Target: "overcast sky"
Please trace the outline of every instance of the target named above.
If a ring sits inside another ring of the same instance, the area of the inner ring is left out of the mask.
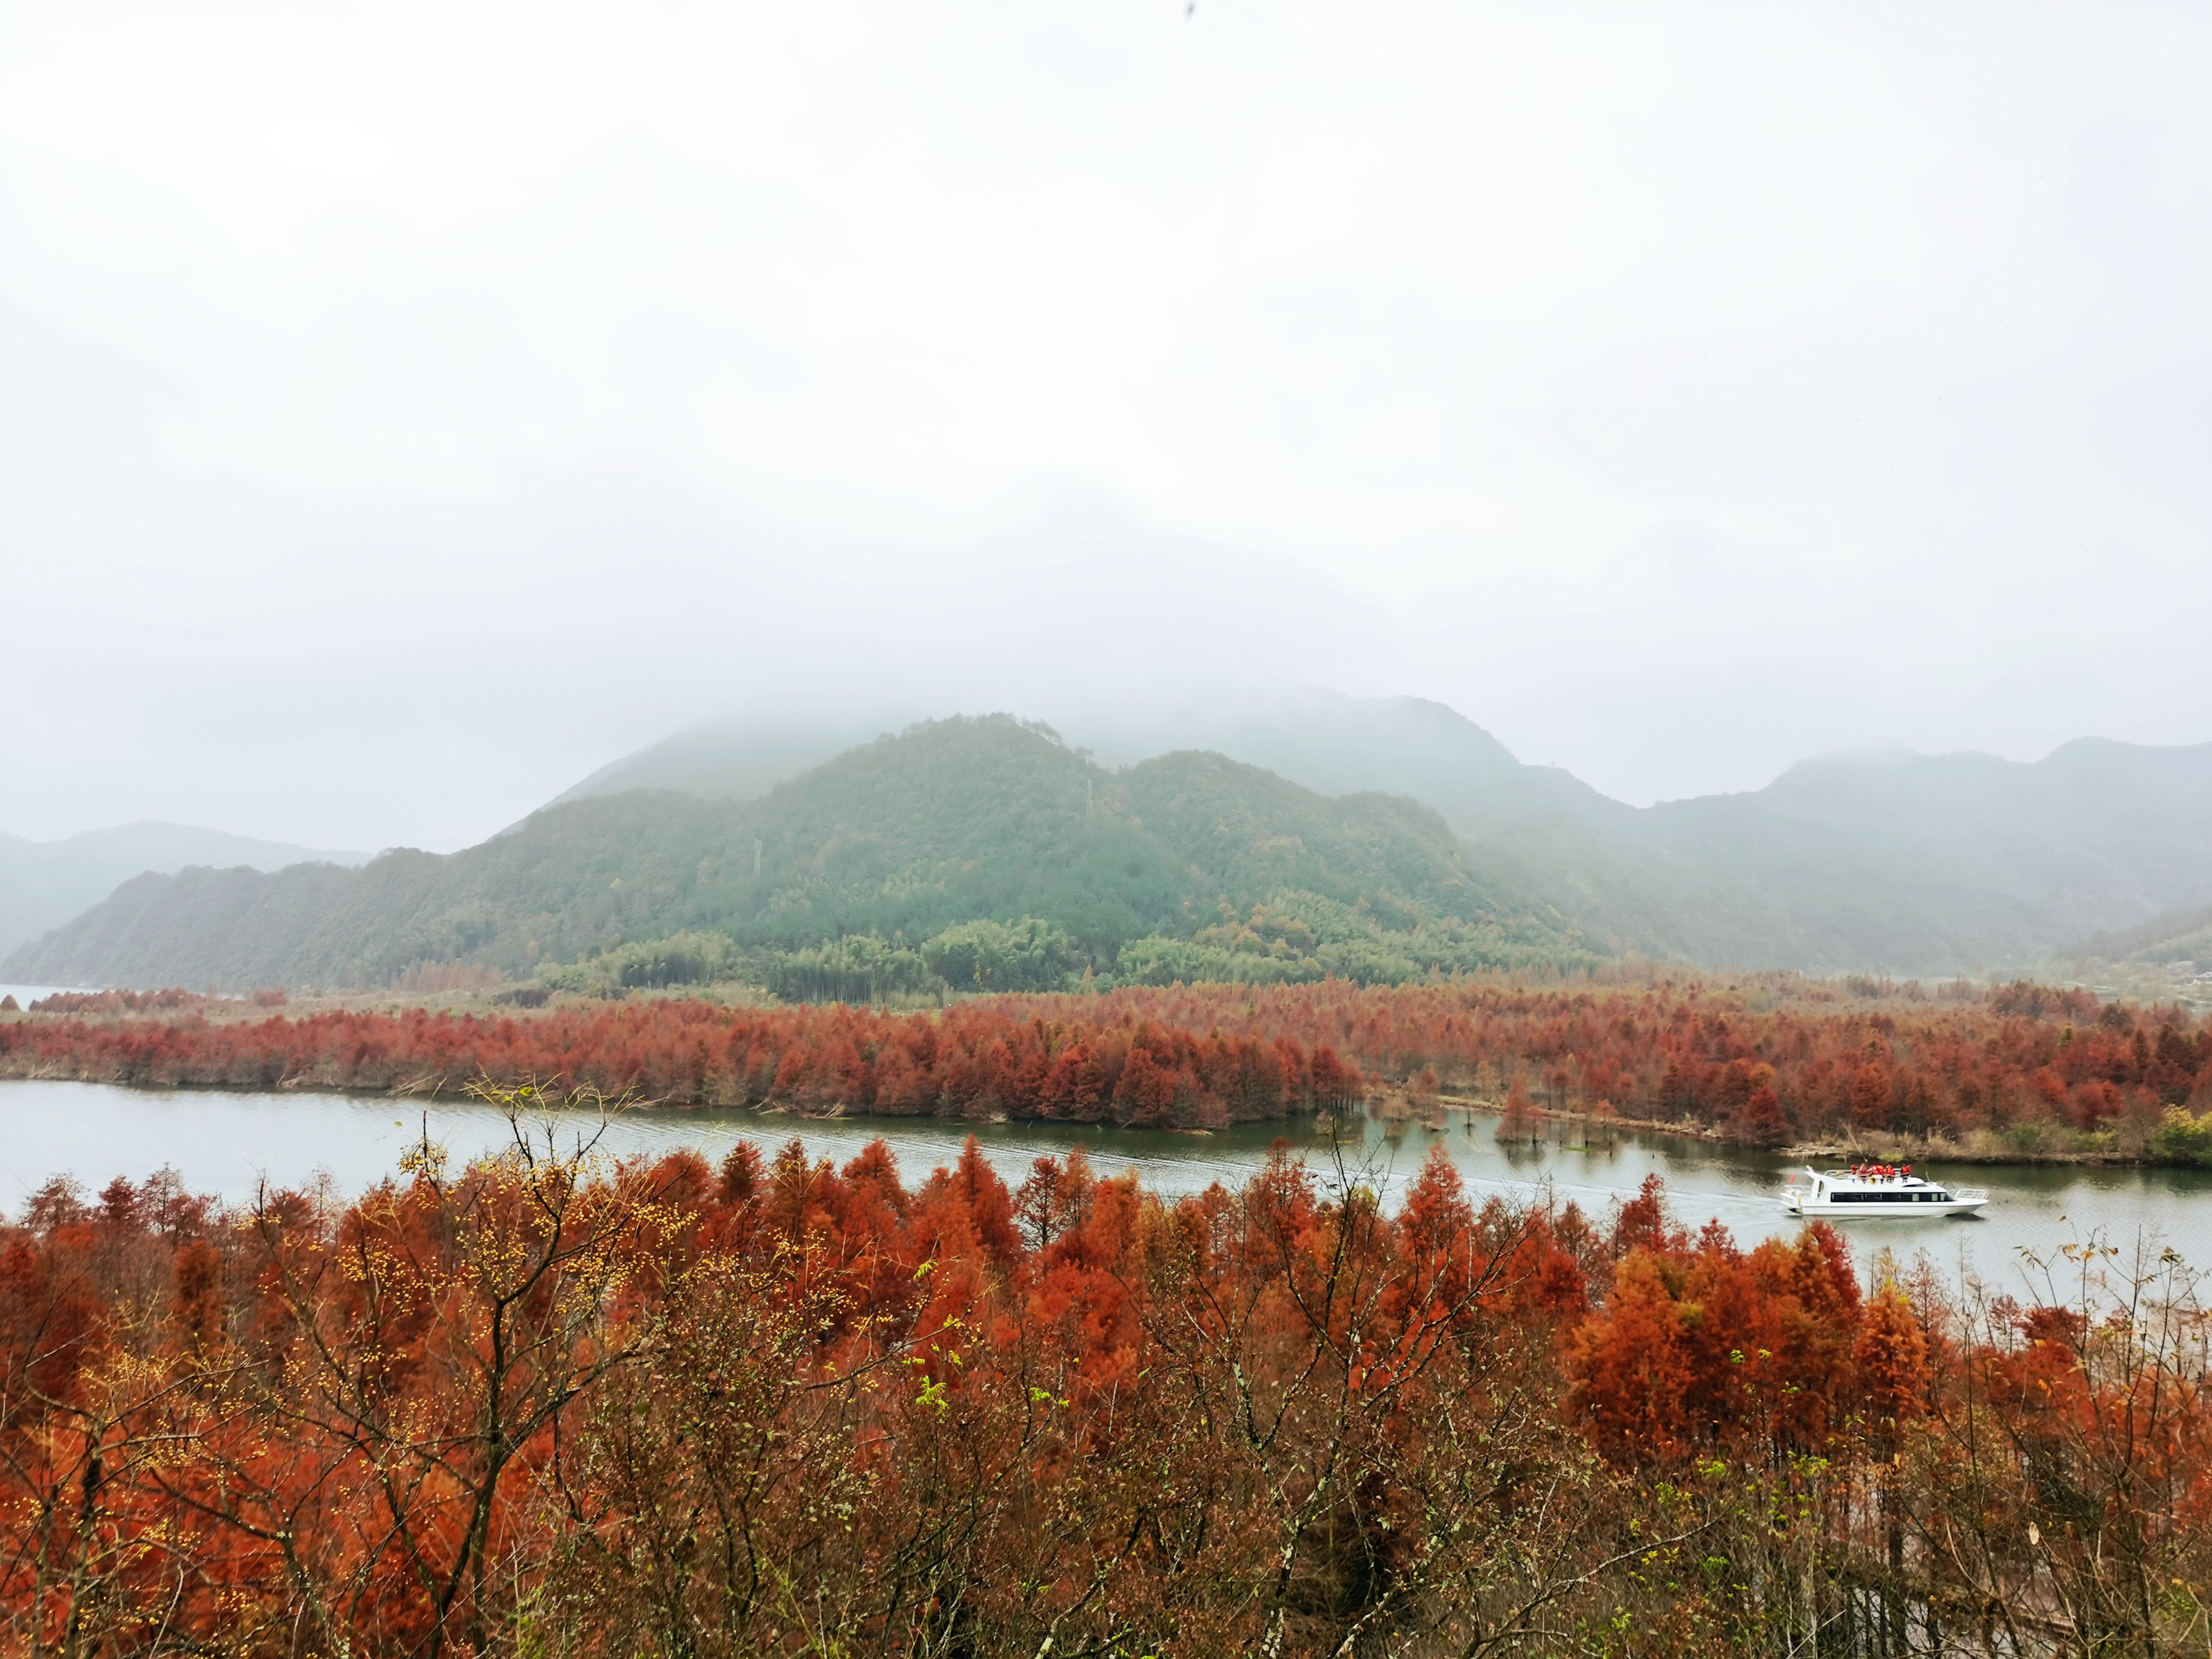
[[[2163,744],[2212,738],[2212,13],[2198,3],[1328,4],[1231,0],[918,4],[201,3],[14,0],[0,23],[0,824],[40,838],[149,815],[331,846],[465,845],[617,754],[720,708],[1063,709],[1158,691],[1293,680],[1447,701],[1533,759],[1633,801],[1759,786],[1808,752],[1891,741],[2032,757],[2084,732]]]

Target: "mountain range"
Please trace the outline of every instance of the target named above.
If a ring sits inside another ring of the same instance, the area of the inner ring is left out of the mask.
[[[1761,790],[1634,807],[1608,799],[1560,769],[1526,765],[1480,726],[1437,702],[1307,693],[1264,704],[1097,719],[1067,736],[1008,717],[932,722],[869,741],[863,720],[706,724],[608,765],[490,842],[446,857],[398,851],[360,869],[201,870],[137,878],[73,921],[0,961],[0,975],[50,982],[380,984],[417,963],[475,961],[508,972],[691,928],[726,933],[736,944],[793,951],[858,931],[917,940],[967,921],[1036,918],[1064,929],[1102,969],[1129,939],[1219,938],[1280,895],[1308,894],[1395,939],[1390,961],[1437,965],[1632,955],[1713,965],[1931,975],[2001,969],[2039,962],[2098,933],[2184,938],[2191,910],[2212,906],[2212,744],[2160,749],[2084,738],[2034,763],[1893,750],[1808,760]]]
[[[48,982],[376,985],[422,963],[479,963],[514,975],[640,940],[711,929],[742,945],[793,951],[858,933],[918,942],[969,921],[1032,918],[1064,932],[1085,961],[1109,969],[1123,945],[1140,938],[1190,939],[1292,895],[1304,919],[1281,934],[1346,946],[1386,933],[1445,968],[1589,959],[1571,928],[1512,876],[1474,860],[1433,808],[1378,793],[1326,796],[1218,754],[1184,750],[1111,771],[1032,723],[1000,716],[930,722],[848,750],[749,801],[641,788],[552,804],[509,831],[452,856],[391,851],[356,872],[323,863],[280,871],[196,869],[136,877],[86,914],[0,963],[0,973]]]
[[[2163,915],[2212,903],[2212,744],[2156,748],[2086,738],[2030,764],[1973,753],[1926,757],[1898,747],[1802,762],[1763,789],[1633,807],[1605,796],[1561,769],[1524,764],[1486,730],[1442,704],[1417,698],[1358,699],[1310,690],[1270,703],[1099,720],[1070,733],[1111,761],[1183,748],[1210,749],[1327,794],[1375,791],[1431,805],[1480,859],[1572,919],[1594,948],[1716,965],[1795,967],[1814,972],[1959,973],[2021,966],[2075,947],[2092,934],[2149,925]],[[574,787],[574,798],[612,793],[645,782],[706,796],[756,794],[845,746],[855,726],[728,723],[699,727],[612,764]]]
[[[41,843],[0,833],[0,953],[37,938],[107,896],[121,881],[145,872],[172,872],[191,866],[241,866],[270,872],[307,860],[360,865],[367,854],[322,850],[247,837],[211,830],[146,820]]]

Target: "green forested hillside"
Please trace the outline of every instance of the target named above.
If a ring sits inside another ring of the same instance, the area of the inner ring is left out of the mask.
[[[1541,896],[1598,951],[1717,965],[1934,974],[2025,969],[2087,937],[2212,902],[2212,746],[2158,748],[2082,739],[2031,764],[1973,754],[1923,756],[1896,750],[1825,757],[1797,765],[1761,790],[1634,807],[1606,798],[1559,769],[1524,764],[1492,735],[1443,705],[1411,697],[1357,699],[1321,690],[1282,690],[1238,702],[1195,698],[1188,708],[1094,711],[1078,720],[1085,741],[1132,763],[1176,750],[1201,750],[1258,766],[1324,796],[1375,790],[1433,806],[1462,840],[1462,860],[1506,893]],[[764,793],[769,781],[830,752],[832,727],[729,723],[696,729],[611,765],[576,787],[580,794],[652,782],[699,794]],[[1146,788],[1142,767],[1124,775],[1133,793]]]
[[[38,937],[107,896],[123,882],[146,871],[173,872],[191,865],[244,866],[269,872],[308,860],[358,866],[366,854],[321,851],[202,828],[144,820],[40,843],[0,833],[0,954]]]
[[[1602,797],[1560,770],[1522,764],[1486,732],[1443,706],[1409,698],[1361,700],[1314,696],[1268,719],[1247,713],[1209,745],[1322,791],[1377,788],[1433,805],[1467,842],[1470,861],[1551,901],[1599,949],[1723,965],[1938,974],[2027,966],[2082,936],[2212,902],[2212,744],[2160,748],[2084,738],[2030,764],[1975,754],[1922,756],[1899,750],[1826,757],[1795,766],[1763,790],[1632,807]]]
[[[2212,901],[2212,750],[2078,742],[2031,766],[1984,757],[1876,753],[1807,762],[1762,791],[1630,809],[1550,769],[1524,766],[1481,729],[1433,702],[1316,697],[1194,720],[1218,741],[1108,769],[1036,727],[1003,717],[930,723],[851,749],[768,786],[832,739],[826,728],[702,732],[619,764],[503,836],[449,858],[393,853],[363,870],[198,871],[130,884],[0,966],[24,981],[349,985],[385,983],[416,963],[475,963],[522,975],[545,963],[592,963],[579,982],[660,974],[656,942],[703,930],[721,940],[720,963],[801,994],[935,981],[921,945],[962,926],[1022,922],[1027,933],[946,942],[937,953],[952,977],[1088,971],[1121,977],[1403,977],[1436,969],[1627,954],[1717,965],[1933,974],[2033,966],[2084,939]],[[2191,930],[2156,922],[2141,945],[2160,961],[2212,952]],[[684,791],[603,787],[666,775]]]
[[[1212,754],[1176,754],[1109,773],[1040,726],[997,716],[933,722],[854,749],[750,802],[641,790],[552,805],[495,840],[447,857],[396,851],[356,872],[313,865],[278,872],[198,870],[130,883],[110,900],[8,959],[5,972],[44,982],[377,985],[424,963],[481,963],[517,976],[672,936],[702,933],[726,941],[732,960],[762,966],[793,955],[819,963],[824,945],[856,936],[895,951],[934,942],[939,963],[977,962],[975,940],[942,939],[967,923],[1025,921],[1064,941],[1015,954],[1109,975],[1131,940],[1152,939],[1146,972],[1174,970],[1160,945],[1173,942],[1212,953],[1178,964],[1274,963],[1265,974],[1318,975],[1335,965],[1376,977],[1494,963],[1586,959],[1572,931],[1508,876],[1478,867],[1433,810],[1381,794],[1329,799]],[[1310,919],[1287,932],[1263,930],[1302,907]]]
[[[2091,738],[2073,742],[2033,764],[1972,754],[1923,756],[1897,750],[1821,757],[1796,765],[1762,790],[1632,807],[1606,799],[1559,769],[1523,765],[1481,729],[1444,707],[1413,699],[1314,699],[1271,721],[1249,714],[1212,745],[1322,790],[1381,788],[1434,805],[1469,844],[1471,859],[1549,898],[1599,948],[1721,965],[1936,974],[2024,966],[2085,935],[2212,901],[2212,744],[2160,749]]]

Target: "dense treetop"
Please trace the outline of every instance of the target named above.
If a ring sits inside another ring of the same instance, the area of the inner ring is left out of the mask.
[[[532,1122],[538,1096],[490,1090],[517,1114],[512,1149],[464,1170],[426,1144],[366,1194],[281,1190],[231,1212],[165,1180],[43,1188],[0,1234],[0,1627],[12,1652],[267,1656],[973,1655],[1515,1654],[1672,1659],[1681,1654],[2159,1655],[2203,1650],[2212,1574],[2212,1401],[2203,1390],[2204,1306],[2185,1264],[2057,1251],[2015,1297],[1851,1256],[1825,1226],[1742,1250],[1719,1224],[1680,1225],[1654,1182],[1609,1215],[1471,1200],[1439,1154],[1387,1212],[1358,1171],[1274,1158],[1247,1183],[1170,1203],[1071,1157],[1042,1158],[1011,1189],[969,1144],[945,1168],[902,1171],[881,1141],[841,1166],[742,1142],[717,1170],[690,1152],[617,1167]]]
[[[336,1012],[223,1018],[196,998],[116,994],[57,1000],[0,1022],[0,1073],[162,1085],[431,1089],[485,1075],[507,1083],[556,1077],[677,1103],[791,1108],[798,1111],[1028,1118],[1201,1128],[1363,1102],[1433,1108],[1440,1095],[1496,1103],[1520,1090],[1535,1108],[1687,1127],[1752,1146],[1813,1140],[1960,1150],[1991,1157],[2077,1154],[2212,1164],[2212,1029],[2172,1008],[2138,1009],[2028,983],[1936,996],[1867,981],[1841,987],[1779,975],[1737,982],[1688,977],[1563,985],[1528,976],[1364,988],[1339,979],[1309,984],[1131,986],[1104,994],[1009,994],[963,999],[939,1012],[845,1006],[729,1006],[696,1000],[575,1000],[517,1014]]]

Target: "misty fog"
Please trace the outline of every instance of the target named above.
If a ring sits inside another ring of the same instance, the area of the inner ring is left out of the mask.
[[[1759,787],[1808,753],[1889,743],[2033,758],[2085,733],[2166,744],[2212,738],[2204,281],[2212,177],[2212,27],[2199,9],[1824,4],[1763,15],[1728,8],[1205,5],[1061,9],[382,8],[371,17],[256,7],[15,6],[0,34],[0,830],[41,839],[149,817],[325,847],[473,842],[617,757],[708,716],[857,721],[1001,708],[1045,717],[1303,684],[1448,702],[1510,746],[1630,803]]]

